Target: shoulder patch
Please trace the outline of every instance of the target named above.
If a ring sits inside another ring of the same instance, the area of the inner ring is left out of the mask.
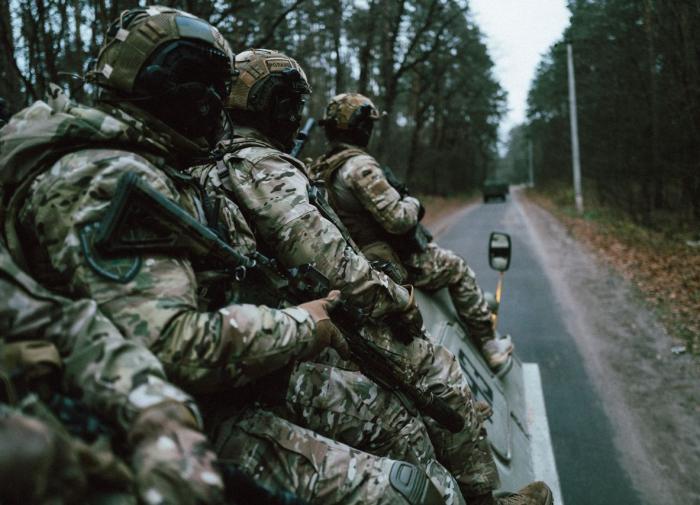
[[[91,269],[101,276],[116,282],[123,283],[128,283],[137,275],[141,268],[142,263],[141,256],[110,258],[105,258],[99,254],[94,245],[95,237],[99,229],[99,222],[86,224],[80,231],[80,237],[81,247],[86,260]]]

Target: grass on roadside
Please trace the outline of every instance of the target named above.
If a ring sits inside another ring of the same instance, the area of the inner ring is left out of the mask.
[[[687,245],[684,236],[656,231],[641,227],[619,213],[603,207],[593,207],[587,210],[582,217],[578,216],[568,192],[528,190],[527,196],[530,200],[553,213],[568,229],[574,237],[584,242],[625,277],[633,282],[649,305],[656,310],[667,329],[674,339],[686,346],[689,352],[700,356],[700,248]]]

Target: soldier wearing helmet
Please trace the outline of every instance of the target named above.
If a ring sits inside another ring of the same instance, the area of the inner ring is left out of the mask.
[[[278,142],[286,150],[290,149],[301,121],[306,99],[312,91],[304,72],[295,60],[277,52],[263,49],[253,49],[237,55],[236,61],[240,74],[233,84],[226,103],[235,124],[254,129]]]
[[[329,200],[354,239],[370,259],[395,264],[413,285],[433,291],[447,286],[458,313],[490,366],[495,369],[506,363],[514,348],[509,338],[496,339],[491,313],[473,272],[463,259],[451,251],[441,248],[432,240],[414,240],[415,234],[420,232],[418,225],[424,211],[419,201],[405,193],[401,194],[389,181],[377,161],[366,151],[374,123],[380,115],[370,99],[358,93],[343,93],[332,98],[328,105],[322,122],[330,145],[328,151],[311,165],[310,172],[312,178],[323,182],[329,194]]]
[[[237,76],[227,101],[227,111],[234,124],[233,135],[218,144],[223,156],[221,162],[193,167],[188,173],[203,185],[210,198],[237,204],[254,226],[258,243],[266,254],[273,255],[285,268],[313,262],[353,299],[374,306],[380,314],[393,310],[415,311],[408,291],[393,283],[382,274],[371,270],[368,263],[344,240],[341,233],[310,203],[303,164],[284,152],[290,148],[301,120],[301,113],[310,87],[302,70],[294,59],[275,51],[256,49],[236,55]],[[359,450],[413,463],[421,467],[403,474],[411,485],[426,482],[431,490],[436,486],[440,495],[460,504],[462,500],[457,484],[446,469],[437,463],[426,425],[412,414],[396,395],[372,382],[347,361],[335,366],[341,359],[336,352],[327,352],[315,360],[298,360],[288,371],[282,388],[271,402],[274,412],[290,421]],[[357,501],[370,503],[367,493],[378,483],[387,484],[381,499],[391,502],[403,494],[396,478],[406,463],[394,461],[390,467],[382,466],[384,474],[368,480],[369,489],[358,489]],[[264,451],[252,456],[226,432],[221,431],[214,444],[222,444],[222,453],[234,459],[244,458],[247,465],[275,474]],[[333,496],[327,500],[333,502],[342,495],[343,489],[327,489],[325,482],[322,487]],[[451,361],[442,373],[456,373],[457,365]],[[297,476],[306,474],[306,467],[297,468]],[[267,420],[260,418],[251,420],[251,426]],[[405,316],[408,324],[415,324],[410,313]],[[427,496],[414,503],[431,503]]]
[[[419,201],[407,195],[401,195],[390,183],[376,160],[366,152],[374,124],[381,115],[370,99],[358,93],[344,93],[334,97],[328,105],[322,122],[331,145],[327,153],[313,163],[309,169],[310,177],[323,183],[326,188],[329,201],[354,240],[368,259],[395,267],[387,270],[419,287],[433,290],[448,287],[456,308],[472,334],[478,339],[489,365],[496,368],[506,362],[513,348],[509,340],[495,340],[490,312],[472,271],[461,258],[452,252],[441,248],[428,237],[414,238],[417,227],[424,211]],[[500,501],[491,496],[498,480],[492,474],[492,457],[487,448],[475,448],[471,455],[460,462],[460,466],[448,467],[453,471],[468,502],[483,504],[502,503],[551,504],[551,494],[544,483],[534,483],[512,496]]]
[[[171,379],[202,400],[202,393],[243,397],[232,392],[233,387],[244,385],[296,358],[314,354],[340,337],[328,318],[325,299],[281,310],[251,305],[227,304],[207,311],[198,306],[196,271],[188,254],[167,250],[104,257],[93,245],[99,226],[116,195],[117,183],[126,172],[134,174],[206,225],[212,209],[195,182],[182,171],[196,160],[206,156],[219,129],[223,100],[227,96],[233,70],[232,52],[220,32],[204,21],[177,9],[155,6],[125,11],[110,28],[96,64],[87,77],[100,89],[95,108],[72,103],[58,88],[52,86],[47,101],[39,101],[15,115],[0,136],[0,185],[5,219],[2,232],[13,257],[43,285],[70,298],[91,298],[128,340],[150,348],[162,362]],[[222,483],[216,472],[201,473],[199,461],[206,462],[211,454],[205,448],[192,454],[181,454],[182,445],[163,439],[164,447],[172,452],[171,464],[180,472],[178,480],[151,463],[149,451],[137,452],[151,484],[145,490],[144,503],[160,503],[175,495],[177,503],[212,502]],[[291,445],[266,444],[270,463],[286,458],[317,462],[317,454],[328,454],[332,462],[319,461],[339,474],[348,473],[348,464],[357,463],[365,470],[345,492],[364,486],[367,474],[392,462],[361,454],[351,461],[349,450],[274,417],[263,425],[269,430],[280,429],[295,440]],[[152,439],[187,437],[185,420],[164,407],[150,413],[142,429],[130,433],[135,440]],[[235,428],[237,444],[259,443],[272,435],[240,428],[231,415],[230,401],[201,404],[215,431],[224,421]],[[223,204],[217,211],[231,226],[229,238],[243,244],[250,233],[236,208]],[[299,484],[295,475],[279,470],[275,484]],[[318,480],[318,465],[313,467],[305,482]],[[147,492],[156,486],[168,486],[172,492]],[[258,411],[248,411],[239,418],[254,418]],[[381,485],[372,485],[373,493],[382,494]],[[210,496],[197,491],[199,484]]]
[[[211,197],[225,197],[238,205],[254,226],[256,239],[265,253],[272,256],[286,268],[312,263],[349,302],[371,314],[372,318],[360,330],[366,336],[401,360],[407,379],[416,381],[443,399],[465,419],[464,428],[456,434],[450,433],[432,419],[416,417],[389,391],[351,370],[352,363],[341,362],[331,353],[324,354],[314,362],[299,362],[293,368],[288,387],[275,411],[297,423],[360,449],[382,454],[400,454],[402,458],[411,458],[432,471],[444,468],[436,462],[435,457],[456,477],[456,485],[445,479],[442,488],[456,487],[473,495],[491,491],[499,479],[486,440],[480,435],[481,422],[474,408],[474,400],[455,357],[444,347],[427,342],[422,335],[420,315],[411,293],[371,266],[349,237],[333,212],[317,199],[306,175],[304,164],[284,152],[291,146],[292,133],[300,124],[301,103],[305,100],[304,86],[281,76],[286,74],[305,81],[294,60],[272,50],[250,50],[236,56],[238,74],[226,107],[234,123],[234,135],[218,144],[222,159],[216,163],[194,167],[189,173],[202,183]],[[282,109],[294,112],[286,116],[277,131],[273,114],[278,92],[282,99],[296,98],[298,106]],[[400,318],[390,331],[385,319],[393,314]],[[267,111],[267,118],[255,118],[253,110]],[[404,336],[404,341],[397,340],[393,335]],[[259,102],[264,97],[273,104]],[[372,399],[358,403],[357,398]]]

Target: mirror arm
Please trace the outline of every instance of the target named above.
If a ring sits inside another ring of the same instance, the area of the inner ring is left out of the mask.
[[[497,304],[499,308],[498,312],[493,314],[493,324],[494,332],[497,328],[498,320],[498,315],[500,312],[500,308],[502,292],[503,288],[504,276],[504,272],[500,270],[495,296]]]

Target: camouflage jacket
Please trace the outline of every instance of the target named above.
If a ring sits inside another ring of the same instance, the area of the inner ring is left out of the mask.
[[[374,158],[358,147],[347,144],[337,144],[332,146],[328,152],[313,163],[309,169],[310,178],[322,182],[328,191],[328,197],[334,209],[350,232],[354,240],[362,247],[384,240],[388,234],[400,235],[407,232],[416,226],[419,220],[420,204],[418,200],[409,196],[402,197],[389,183],[382,169]]]
[[[90,409],[105,419],[110,419],[126,434],[138,414],[149,407],[168,401],[184,403],[199,420],[199,412],[191,397],[166,381],[163,367],[152,353],[137,343],[124,339],[115,326],[100,313],[95,302],[91,300],[71,301],[48,292],[17,267],[4,247],[0,243],[0,348],[6,343],[33,340],[45,340],[55,345],[62,364],[60,389],[71,397],[78,398]]]
[[[216,173],[220,182],[218,187],[240,206],[248,221],[255,228],[256,236],[276,259],[289,268],[305,264],[312,264],[329,279],[332,288],[340,290],[347,299],[360,307],[368,307],[372,315],[378,317],[392,312],[404,310],[409,303],[409,295],[406,289],[396,284],[384,274],[373,269],[365,257],[350,245],[336,226],[322,215],[310,201],[309,194],[310,183],[305,173],[305,166],[298,160],[282,152],[280,147],[256,130],[237,126],[234,138],[221,143],[220,147],[224,152],[223,162],[218,167],[210,166],[209,173]]]
[[[204,222],[199,187],[177,169],[202,151],[197,146],[158,121],[137,110],[110,107],[90,108],[74,104],[58,96],[48,102],[38,102],[13,117],[0,136],[0,179],[5,194],[12,194],[5,219],[5,235],[16,245],[20,245],[34,277],[50,287],[74,298],[92,298],[127,339],[134,339],[151,349],[164,364],[169,376],[192,392],[218,391],[246,383],[283,365],[308,349],[315,339],[313,322],[306,311],[296,308],[277,310],[249,305],[231,305],[212,312],[203,312],[198,308],[196,275],[188,258],[165,255],[144,255],[140,258],[103,259],[91,247],[88,225],[100,220],[114,195],[118,179],[126,172],[134,172],[156,189]],[[25,160],[38,160],[39,165],[26,165]],[[55,148],[58,156],[45,154]],[[14,238],[11,233],[13,226],[17,231]]]

